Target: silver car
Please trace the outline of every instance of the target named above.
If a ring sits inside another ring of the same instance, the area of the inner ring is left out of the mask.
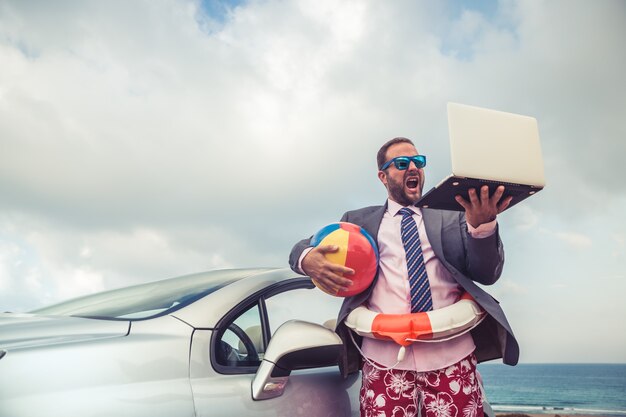
[[[342,340],[333,331],[341,300],[315,290],[311,280],[286,269],[238,269],[207,272],[94,294],[37,310],[27,314],[0,313],[0,417],[177,416],[359,416],[360,374],[354,374],[346,380],[341,377],[337,365]],[[494,415],[485,401],[485,415]]]
[[[343,381],[336,366],[341,342],[331,329],[341,301],[315,290],[311,280],[284,269],[243,269],[207,272],[95,294],[37,310],[28,314],[0,313],[0,416],[13,417],[30,416],[151,416],[358,416],[358,375]]]

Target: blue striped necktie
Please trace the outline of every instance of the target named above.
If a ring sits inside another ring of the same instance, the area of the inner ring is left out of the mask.
[[[401,227],[401,235],[406,254],[407,267],[410,286],[411,308],[412,313],[432,310],[432,301],[431,292],[422,252],[420,239],[418,233],[417,225],[412,216],[414,213],[411,209],[404,207],[397,213],[402,214]]]

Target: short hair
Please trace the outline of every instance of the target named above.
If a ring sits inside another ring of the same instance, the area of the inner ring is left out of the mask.
[[[380,171],[382,167],[386,161],[386,154],[389,148],[393,145],[400,143],[408,143],[415,146],[413,142],[409,139],[404,137],[397,137],[388,141],[384,144],[382,146],[379,150],[377,154],[377,166]]]

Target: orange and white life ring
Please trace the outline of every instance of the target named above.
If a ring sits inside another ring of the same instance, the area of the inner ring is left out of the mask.
[[[348,315],[345,321],[346,326],[361,336],[378,339],[392,340],[402,346],[407,346],[416,341],[440,341],[447,340],[470,330],[481,322],[486,314],[468,293],[464,293],[457,302],[449,306],[431,311],[405,314],[384,314],[372,311],[363,306],[359,306]]]

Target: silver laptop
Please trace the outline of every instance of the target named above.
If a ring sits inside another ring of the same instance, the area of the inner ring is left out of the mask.
[[[505,186],[504,196],[513,196],[509,208],[541,190],[545,186],[543,164],[536,118],[448,102],[448,116],[452,169],[452,173],[435,187],[423,195],[416,205],[420,207],[450,210],[464,211],[454,198],[458,194],[468,200],[468,190],[474,187],[477,191],[484,185],[489,185],[490,196],[500,184]]]

